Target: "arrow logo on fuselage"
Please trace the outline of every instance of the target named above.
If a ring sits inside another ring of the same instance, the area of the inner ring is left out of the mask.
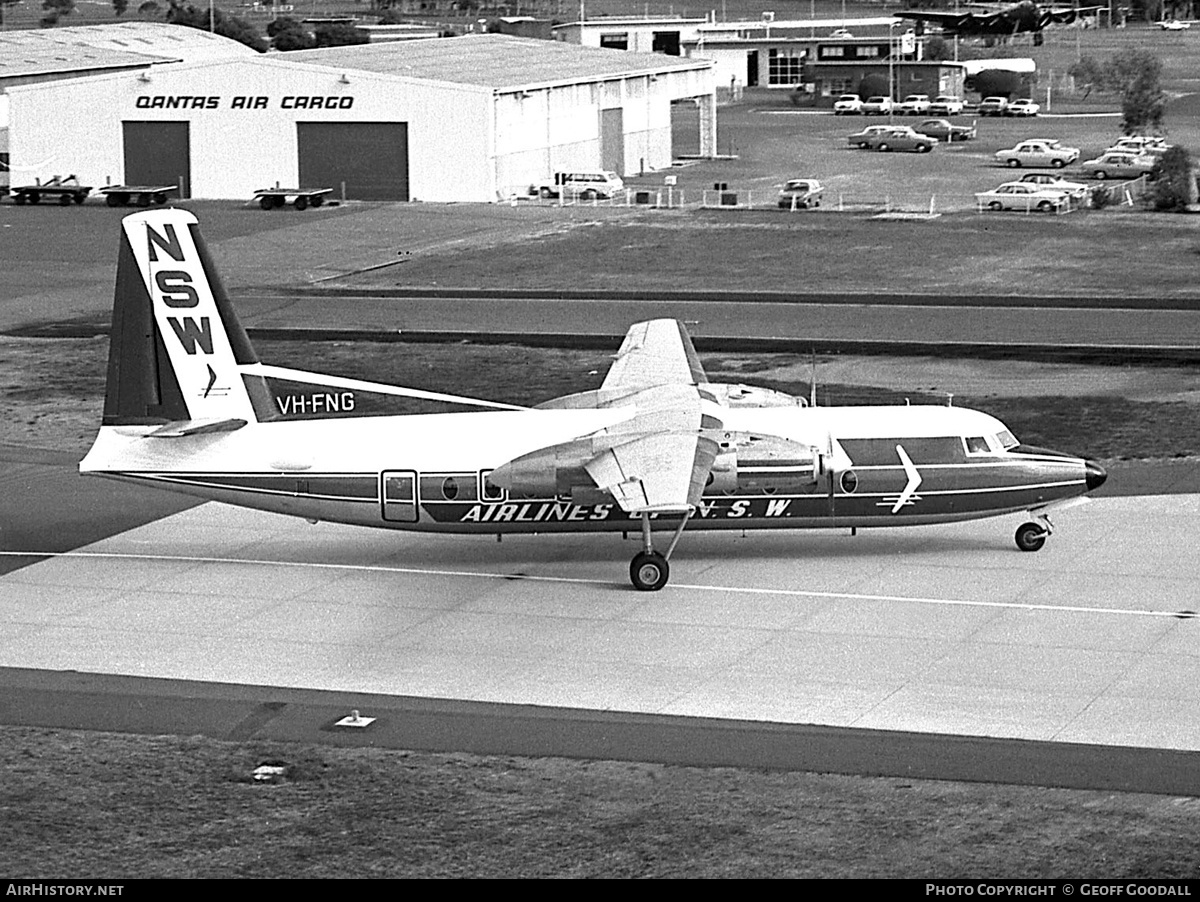
[[[921,475],[901,445],[897,445],[896,449],[905,471],[907,478],[907,483],[891,511],[894,514],[898,513],[904,506],[912,501],[918,488],[922,481]]]

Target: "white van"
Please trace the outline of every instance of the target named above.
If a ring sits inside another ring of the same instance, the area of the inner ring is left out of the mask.
[[[530,186],[530,194],[548,198],[563,196],[573,199],[611,198],[624,189],[623,179],[614,172],[599,170],[574,170],[555,173],[552,180]]]

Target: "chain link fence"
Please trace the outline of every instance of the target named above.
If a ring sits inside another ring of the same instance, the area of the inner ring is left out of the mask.
[[[1095,181],[1081,197],[1069,197],[1061,204],[1046,205],[1046,197],[1006,198],[1002,212],[991,208],[989,199],[973,194],[900,192],[879,196],[826,190],[812,206],[804,206],[791,197],[781,197],[776,188],[740,190],[733,186],[699,191],[667,186],[648,188],[627,188],[609,197],[602,197],[591,191],[565,191],[554,197],[532,195],[512,195],[508,202],[568,207],[636,207],[658,209],[778,210],[785,212],[816,214],[833,212],[922,215],[969,212],[992,214],[1001,212],[1034,215],[1063,214],[1091,207],[1136,206],[1149,190],[1147,177],[1143,176],[1133,180]]]

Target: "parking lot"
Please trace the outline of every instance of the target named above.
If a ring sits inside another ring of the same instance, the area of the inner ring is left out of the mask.
[[[698,205],[707,190],[711,206],[715,204],[714,184],[726,184],[742,206],[774,206],[779,187],[787,178],[817,178],[826,188],[820,211],[888,209],[918,212],[950,212],[976,209],[975,195],[1033,170],[1011,170],[996,161],[994,153],[1029,138],[1052,138],[1080,149],[1080,161],[1098,156],[1120,136],[1121,117],[1116,108],[1107,113],[1043,115],[1034,118],[950,117],[955,123],[977,124],[978,138],[962,143],[940,144],[929,153],[880,153],[850,147],[846,137],[870,124],[887,123],[883,116],[836,116],[828,111],[799,110],[788,101],[786,94],[764,92],[735,105],[721,107],[718,114],[718,147],[722,159],[696,161],[685,158],[695,153],[695,111],[687,105],[676,106],[675,151],[682,164],[668,173],[656,172],[625,179],[629,188],[651,190],[656,198],[667,175],[676,178],[672,201]],[[1200,123],[1191,108],[1195,105],[1189,96],[1168,107],[1169,140],[1189,146],[1200,145]],[[1084,182],[1077,163],[1057,172],[1066,178]],[[896,117],[894,124],[916,126],[926,117]]]

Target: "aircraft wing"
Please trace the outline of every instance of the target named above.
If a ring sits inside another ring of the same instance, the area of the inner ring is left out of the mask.
[[[627,389],[669,384],[702,384],[708,381],[687,331],[679,321],[672,319],[660,319],[638,323],[631,326],[602,385],[601,390]]]
[[[688,513],[697,506],[719,448],[717,442],[694,433],[661,433],[643,436],[607,449],[584,466],[599,488],[610,492],[624,511],[637,514],[649,512],[674,513]]]
[[[921,10],[907,10],[896,13],[896,17],[921,21],[931,22],[951,31],[958,31],[966,29],[973,22],[978,22],[983,17],[970,13],[932,12]]]

